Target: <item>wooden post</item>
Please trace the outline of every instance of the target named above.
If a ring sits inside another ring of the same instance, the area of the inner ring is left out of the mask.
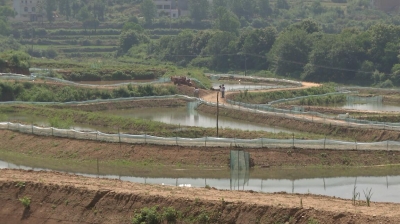
[[[219,126],[218,128],[219,124],[218,126],[219,118],[219,92],[217,92],[217,118],[216,122],[217,134],[217,139],[219,136]]]
[[[293,150],[295,146],[294,145],[294,133],[292,133],[293,137],[293,146],[292,144]]]

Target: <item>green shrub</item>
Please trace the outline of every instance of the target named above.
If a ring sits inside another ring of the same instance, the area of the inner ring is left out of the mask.
[[[169,223],[176,223],[178,216],[178,214],[176,210],[172,207],[166,207],[165,209],[164,207],[163,215],[163,219]]]
[[[132,220],[132,224],[144,224],[142,223],[149,224],[157,224],[161,223],[161,218],[159,214],[157,212],[157,206],[150,208],[144,207],[146,208],[141,209],[140,213],[135,214]]]
[[[62,119],[58,117],[51,117],[53,118],[49,118],[49,123],[51,127],[63,129],[69,129],[73,123],[72,119],[68,118],[69,119]]]
[[[202,212],[197,218],[198,223],[201,224],[206,224],[208,223],[210,219],[209,215],[205,212]]]
[[[19,198],[19,200],[23,205],[25,208],[29,208],[30,207],[31,199],[29,197],[25,196],[23,198]]]

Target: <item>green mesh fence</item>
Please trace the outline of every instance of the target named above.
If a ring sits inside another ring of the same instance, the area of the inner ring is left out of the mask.
[[[236,190],[234,189],[240,190],[242,187],[242,190],[247,183],[248,185],[249,177],[249,168],[250,170],[249,164],[250,156],[248,152],[234,150],[230,150],[230,186],[231,190]]]

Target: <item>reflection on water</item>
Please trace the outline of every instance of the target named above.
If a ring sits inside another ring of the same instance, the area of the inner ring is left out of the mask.
[[[341,108],[348,109],[362,110],[369,111],[400,111],[400,106],[396,105],[389,105],[377,102],[368,102],[370,103],[360,104],[346,103],[345,105],[341,106]]]
[[[112,110],[98,111],[101,113],[129,118],[143,119],[162,122],[167,124],[171,124],[185,126],[195,126],[209,128],[216,128],[216,116],[200,112],[195,110],[196,102],[190,102],[184,107],[165,108],[167,107],[146,108],[124,109],[118,110]],[[277,127],[272,127],[265,125],[243,121],[233,119],[219,116],[219,128],[226,128],[255,131],[264,131],[276,133],[282,132],[293,133],[297,132]],[[30,123],[39,126],[50,126],[48,119],[43,117],[35,116],[31,114],[15,112],[9,113],[4,112],[4,114],[7,119],[2,119],[5,121],[10,121]],[[97,131],[115,133],[118,131],[111,128],[84,124],[75,124],[70,127],[76,130],[87,131]]]
[[[207,185],[218,189],[235,190],[250,190],[269,193],[276,192],[299,193],[304,194],[308,193],[322,195],[339,197],[340,198],[351,199],[353,190],[355,184],[361,196],[360,200],[365,200],[362,192],[372,188],[373,197],[370,200],[378,202],[391,202],[400,203],[400,176],[356,177],[337,177],[323,178],[301,179],[292,180],[288,179],[267,179],[251,178],[251,171],[248,175],[240,171],[240,173],[231,172],[231,177],[221,178],[151,178],[130,176],[110,175],[95,175],[80,173],[75,174],[91,177],[97,177],[123,180],[138,183],[159,184],[175,186],[190,185],[193,187],[204,187]],[[28,169],[38,171],[47,169],[29,167],[10,163],[0,160],[0,169],[8,168],[13,169]],[[234,179],[235,174],[238,178]]]
[[[216,116],[208,114],[195,110],[196,102],[189,102],[186,107],[164,108],[166,107],[158,108],[140,108],[120,110],[114,110],[100,111],[103,113],[111,114],[124,117],[131,118],[137,118],[150,120],[157,121],[165,123],[186,126],[194,126],[212,128],[216,127]],[[294,132],[286,129],[281,128],[271,127],[264,125],[243,121],[233,119],[220,116],[218,121],[219,127],[226,128],[246,130],[260,131],[277,132],[286,132],[290,133]]]
[[[334,107],[338,107],[346,109],[362,110],[367,111],[400,111],[400,105],[398,105],[384,104],[382,100],[382,96],[369,97],[351,96],[347,96],[347,100],[345,104],[334,105]]]

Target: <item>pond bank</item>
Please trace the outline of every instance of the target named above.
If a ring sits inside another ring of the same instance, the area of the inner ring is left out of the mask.
[[[175,212],[170,213],[181,223],[298,223],[302,224],[315,223],[400,223],[400,205],[392,203],[376,203],[372,202],[370,207],[365,205],[365,201],[357,200],[355,205],[349,200],[306,194],[296,194],[278,193],[270,194],[251,191],[226,191],[209,188],[187,188],[157,185],[138,184],[115,180],[92,178],[54,172],[39,172],[12,170],[0,170],[0,203],[4,206],[0,206],[0,222],[5,224],[12,223],[53,223],[57,222],[70,223],[131,223],[134,214],[144,208],[151,208],[157,205],[156,213],[160,215],[162,207],[171,207]]]

